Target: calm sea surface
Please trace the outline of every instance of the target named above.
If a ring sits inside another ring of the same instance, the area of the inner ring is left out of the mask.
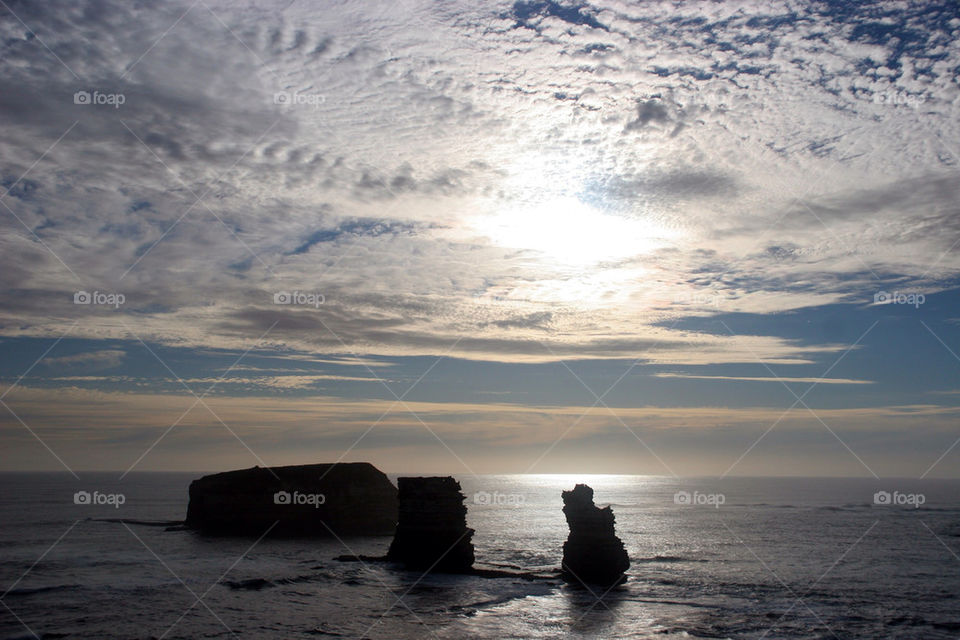
[[[158,526],[99,521],[105,517],[155,521],[181,520],[186,512],[188,483],[199,474],[132,474],[120,483],[116,474],[86,474],[79,481],[65,474],[0,474],[0,638],[524,638],[960,638],[960,482],[939,480],[777,479],[681,479],[633,476],[462,476],[479,566],[520,569],[548,575],[559,567],[566,527],[559,493],[581,480],[594,487],[596,502],[613,504],[618,529],[632,560],[628,583],[605,594],[571,588],[559,582],[418,575],[381,564],[335,562],[341,554],[383,555],[390,539],[285,540],[214,539]],[[75,505],[75,491],[123,494],[123,505]],[[886,491],[894,504],[874,504],[877,491]]]

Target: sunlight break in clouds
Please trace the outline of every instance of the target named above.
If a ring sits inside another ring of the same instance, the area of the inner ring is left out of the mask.
[[[67,294],[79,288],[124,292],[144,339],[236,348],[286,315],[270,338],[298,349],[329,348],[326,331],[295,332],[301,309],[278,309],[269,304],[276,290],[317,289],[327,297],[324,322],[356,351],[399,353],[392,336],[403,336],[406,353],[440,353],[463,329],[506,346],[480,350],[483,358],[539,357],[537,345],[500,332],[496,324],[550,312],[552,345],[572,356],[604,356],[590,343],[617,337],[627,357],[644,357],[654,322],[704,310],[672,302],[714,296],[728,312],[767,313],[829,303],[866,300],[893,277],[934,292],[958,270],[950,234],[924,232],[948,215],[953,194],[943,181],[955,173],[956,94],[942,57],[920,71],[920,50],[901,51],[899,73],[887,73],[893,51],[881,43],[868,44],[840,19],[824,18],[824,29],[845,44],[827,51],[810,45],[811,27],[805,21],[780,22],[770,31],[756,25],[787,10],[767,5],[710,6],[711,30],[665,21],[658,4],[580,7],[597,20],[568,25],[558,13],[518,14],[511,3],[461,7],[458,19],[413,2],[398,7],[316,13],[305,6],[212,5],[192,8],[146,56],[142,36],[116,29],[90,40],[68,25],[91,19],[75,8],[25,14],[55,47],[86,50],[73,74],[7,20],[6,74],[22,88],[4,97],[10,132],[1,148],[14,188],[5,201],[28,228],[7,217],[12,234],[5,236],[6,271],[28,295],[8,295],[2,308],[8,334],[57,335],[50,317],[72,317]],[[152,14],[117,5],[112,15],[160,36],[182,12],[170,7]],[[77,335],[130,338],[119,324],[102,322],[104,309],[86,309]],[[108,90],[126,95],[123,105],[74,105],[75,91]],[[756,40],[735,54],[695,46],[709,34],[726,41]],[[514,302],[477,315],[471,299],[487,292]],[[78,124],[15,186],[13,182],[74,121]],[[958,45],[932,30],[927,36],[948,58]],[[26,231],[36,232],[72,273]],[[458,314],[465,324],[454,329],[442,318]],[[769,357],[786,347],[771,335]],[[677,346],[677,360],[690,361],[689,347]],[[917,97],[908,101],[873,99],[890,94]],[[851,76],[866,55],[877,62]]]

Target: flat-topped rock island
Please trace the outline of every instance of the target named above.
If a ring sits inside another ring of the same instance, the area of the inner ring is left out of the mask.
[[[208,475],[192,482],[189,488],[189,502],[185,526],[212,535],[260,536],[269,530],[271,536],[322,537],[356,535],[391,535],[395,532],[398,516],[397,490],[384,473],[368,462],[257,467]]]

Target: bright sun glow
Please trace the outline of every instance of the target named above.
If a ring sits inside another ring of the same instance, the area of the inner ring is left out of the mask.
[[[646,219],[621,217],[604,213],[570,195],[554,198],[530,207],[510,209],[478,221],[478,230],[498,246],[534,251],[553,262],[572,265],[587,265],[607,261],[614,261],[645,253],[663,245],[673,235],[672,231]]]

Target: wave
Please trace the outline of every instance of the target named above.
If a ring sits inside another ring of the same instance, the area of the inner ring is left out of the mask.
[[[960,631],[960,622],[932,622],[931,625],[935,628],[949,631],[951,632]]]
[[[638,558],[632,560],[637,563],[669,563],[692,562],[708,562],[708,560],[700,558],[688,558],[680,556],[666,555],[657,555],[652,557]]]
[[[318,628],[308,629],[305,633],[312,635],[326,636],[333,637],[345,637],[344,634],[335,631],[331,631],[317,627]]]
[[[556,591],[556,585],[544,585],[539,589],[526,588],[523,590],[505,593],[499,596],[495,596],[488,599],[459,605],[454,605],[446,608],[446,611],[453,613],[461,613],[469,616],[475,614],[479,611],[505,604],[515,600],[521,600],[531,596],[541,596]]]
[[[732,503],[725,505],[727,508],[732,507],[751,507],[749,508],[758,507],[771,508],[790,509],[804,508],[801,505],[787,504],[757,503]]]
[[[284,585],[306,583],[324,580],[333,580],[338,579],[330,573],[321,572],[321,573],[301,575],[289,578],[276,579],[274,582],[277,584]]]
[[[863,503],[849,503],[837,506],[822,506],[817,508],[818,510],[825,511],[855,511],[869,509],[875,506],[870,503],[865,502]]]
[[[109,523],[130,524],[143,526],[164,527],[171,527],[183,525],[185,521],[179,520],[145,520],[122,518],[87,518],[87,521]]]
[[[18,597],[27,596],[54,591],[72,590],[75,589],[82,588],[82,585],[76,584],[64,584],[60,585],[55,585],[32,588],[24,588],[12,589],[2,596],[5,598],[11,596]]]
[[[327,580],[337,580],[349,584],[351,579],[344,580],[337,578],[330,573],[320,572],[319,573],[305,574],[290,577],[274,578],[269,579],[262,577],[256,577],[244,579],[232,580],[224,580],[220,583],[234,590],[258,591],[264,589],[285,585],[290,585],[317,582]]]
[[[837,505],[808,505],[785,503],[781,504],[765,503],[728,503],[723,507],[728,509],[732,507],[749,508],[782,509],[809,509],[823,511],[846,511],[870,509],[879,509],[955,513],[960,512],[956,507],[942,507],[923,505],[918,507],[879,505],[866,501],[864,502],[854,502]]]
[[[954,621],[932,621],[917,615],[901,615],[887,620],[883,623],[889,627],[896,627],[900,626],[911,627],[921,627],[928,626],[938,630],[953,632],[960,631],[960,622]]]
[[[220,583],[234,590],[239,590],[258,591],[267,588],[275,587],[276,584],[264,578],[250,578],[252,579],[238,580],[234,581],[230,580],[225,580]]]

